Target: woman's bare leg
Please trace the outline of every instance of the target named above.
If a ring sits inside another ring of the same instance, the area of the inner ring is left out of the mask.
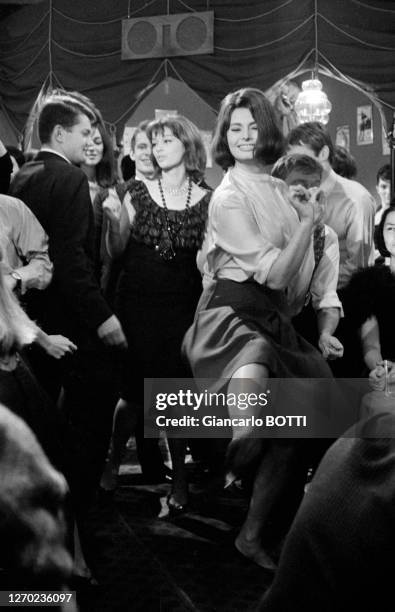
[[[125,449],[126,443],[135,430],[137,408],[132,404],[124,399],[120,399],[115,409],[113,421],[113,428],[108,457],[102,477],[101,482],[101,487],[106,490],[110,490],[115,489],[120,465]]]
[[[88,566],[82,550],[79,534],[77,523],[75,521],[74,526],[74,535],[73,539],[74,551],[74,562],[73,573],[77,576],[89,579],[93,577]]]
[[[241,553],[263,567],[274,570],[275,565],[265,550],[265,545],[269,542],[273,543],[278,536],[279,526],[272,523],[284,509],[282,506],[288,494],[288,488],[291,498],[288,503],[294,505],[294,481],[297,477],[294,470],[298,471],[298,449],[293,439],[288,440],[270,440],[257,470],[254,483],[253,490],[246,519],[236,540],[235,545]]]
[[[250,503],[246,519],[236,540],[235,545],[239,552],[266,569],[275,569],[275,564],[263,548],[261,539],[263,526],[268,518],[269,509],[267,505],[268,492],[267,487],[277,481],[277,455],[266,451],[263,457],[263,444],[260,438],[250,437],[253,431],[252,427],[234,427],[228,455],[230,464],[228,468],[236,474],[243,469],[252,468],[252,463],[259,460],[259,466],[256,474]],[[266,391],[269,374],[265,366],[258,364],[249,364],[237,369],[228,386],[228,394],[252,393],[256,394]],[[244,411],[244,416],[257,416],[261,409],[257,406],[251,406]],[[229,415],[239,417],[243,414],[237,406],[228,406]]]
[[[167,438],[172,465],[172,472],[171,503],[175,506],[185,506],[188,501],[188,486],[185,462],[186,448],[186,440],[177,438]]]
[[[228,473],[226,478],[229,483],[247,469],[249,468],[252,463],[259,459],[262,453],[262,439],[254,436],[254,428],[252,424],[249,426],[233,426],[232,431],[232,442],[229,444],[227,456]],[[248,364],[238,369],[234,374],[227,388],[228,398],[233,397],[245,399],[249,393],[257,396],[266,390],[266,385],[268,378],[268,371],[265,366],[258,364]],[[262,406],[246,402],[241,409],[240,404],[235,405],[229,402],[227,408],[230,417],[244,418],[253,416],[257,417],[262,415]]]

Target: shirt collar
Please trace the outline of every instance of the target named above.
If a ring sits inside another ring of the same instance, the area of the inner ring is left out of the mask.
[[[320,186],[320,190],[324,192],[325,195],[328,195],[332,190],[334,186],[337,181],[338,176],[332,168],[331,168],[327,177],[322,181]]]
[[[41,147],[40,152],[48,152],[57,155],[65,160],[70,164],[71,164],[71,162],[66,156],[59,152],[49,147]]]

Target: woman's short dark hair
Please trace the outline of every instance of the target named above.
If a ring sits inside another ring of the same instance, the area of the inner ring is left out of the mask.
[[[390,254],[386,247],[383,234],[384,226],[387,217],[390,212],[395,212],[395,206],[391,206],[383,212],[383,214],[377,230],[376,239],[377,248],[383,257],[390,257]]]
[[[195,124],[185,117],[181,115],[175,116],[166,116],[159,119],[151,121],[147,127],[146,133],[150,141],[158,134],[163,135],[166,126],[173,134],[173,135],[181,141],[185,148],[185,152],[184,161],[187,173],[191,176],[194,181],[200,180],[204,175],[206,167],[206,153],[203,141],[199,131]],[[160,169],[157,163],[153,155],[153,163],[155,168]]]
[[[104,188],[113,187],[118,181],[117,171],[112,140],[103,123],[100,122],[93,126],[92,125],[92,130],[98,129],[103,142],[103,155],[95,170],[96,174],[96,180],[99,185]]]
[[[214,160],[225,170],[234,165],[235,160],[229,149],[227,138],[227,134],[230,124],[233,111],[238,108],[247,108],[251,113],[258,126],[258,137],[254,155],[257,161],[264,164],[270,164],[275,162],[283,152],[283,136],[279,126],[275,110],[262,91],[254,88],[244,88],[229,94],[222,101],[218,117],[212,145]]]

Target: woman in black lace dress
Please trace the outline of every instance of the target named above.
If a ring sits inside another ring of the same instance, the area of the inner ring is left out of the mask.
[[[181,358],[181,345],[184,334],[192,322],[197,303],[202,290],[201,277],[196,265],[196,257],[204,238],[210,193],[195,183],[203,177],[206,159],[204,146],[198,130],[187,118],[176,116],[154,121],[148,126],[147,134],[152,144],[153,158],[158,170],[158,177],[150,181],[137,181],[131,184],[123,202],[120,221],[109,209],[106,213],[110,219],[109,246],[113,256],[122,253],[122,267],[117,290],[116,305],[129,346],[121,401],[143,406],[144,398],[143,378],[182,378],[191,376],[188,366]],[[168,440],[173,466],[173,479],[172,492],[168,502],[173,511],[181,511],[187,502],[187,488],[184,465],[185,445],[184,440]],[[115,459],[113,469],[118,470]]]
[[[360,270],[354,274],[345,290],[344,303],[345,315],[354,326],[360,329],[360,335],[364,362],[369,371],[371,385],[374,390],[384,390],[386,370],[390,372],[390,379],[395,382],[395,329],[393,321],[395,306],[395,207],[391,207],[384,211],[377,232],[377,245],[382,257],[389,261],[389,265],[381,264]]]

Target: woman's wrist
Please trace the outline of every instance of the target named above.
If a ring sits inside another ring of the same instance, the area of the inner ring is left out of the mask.
[[[382,361],[382,357],[380,353],[375,350],[371,350],[364,354],[364,360],[366,365],[370,371],[375,369]]]

